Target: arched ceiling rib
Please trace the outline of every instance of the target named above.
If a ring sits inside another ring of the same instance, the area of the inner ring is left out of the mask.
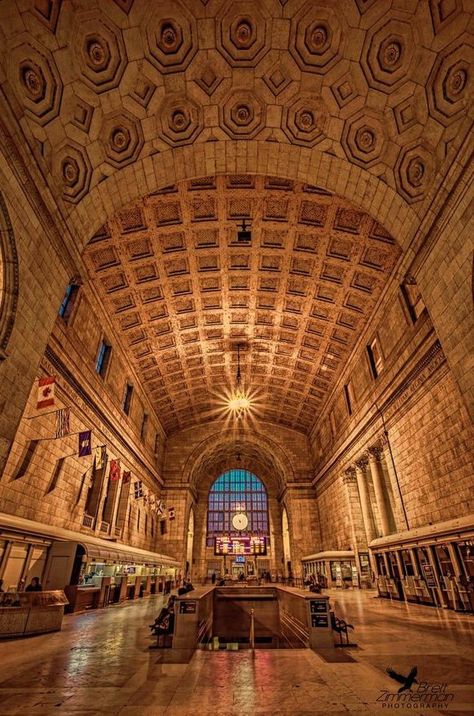
[[[241,362],[243,385],[256,395],[258,418],[308,432],[373,309],[400,252],[393,238],[373,218],[319,188],[273,177],[232,175],[204,178],[166,188],[114,216],[92,240],[83,254],[89,273],[120,334],[168,433],[223,415],[222,398],[235,384],[237,344],[243,344]],[[250,246],[237,242],[237,225],[244,218],[251,221],[252,239]]]

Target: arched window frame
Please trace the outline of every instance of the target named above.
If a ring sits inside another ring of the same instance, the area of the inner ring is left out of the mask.
[[[269,531],[268,502],[268,496],[264,483],[254,474],[247,470],[239,468],[234,468],[221,474],[214,482],[209,490],[208,501],[208,511],[207,528],[208,536],[233,531],[232,516],[238,512],[245,512],[249,520],[247,531],[264,535],[268,535]]]

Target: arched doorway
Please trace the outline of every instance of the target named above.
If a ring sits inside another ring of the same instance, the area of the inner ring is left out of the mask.
[[[194,535],[194,528],[195,522],[193,509],[191,507],[189,514],[187,534],[186,551],[186,566],[185,573],[188,577],[192,571],[193,557]]]
[[[284,506],[282,509],[282,528],[283,550],[284,566],[285,576],[289,578],[292,576],[291,551],[290,544],[289,524],[287,511]]]
[[[265,485],[255,474],[246,469],[234,468],[223,472],[211,486],[208,494],[206,554],[207,558],[207,577],[213,579],[213,574],[219,574],[235,580],[260,577],[268,571],[268,555],[272,548],[270,541],[268,497]]]

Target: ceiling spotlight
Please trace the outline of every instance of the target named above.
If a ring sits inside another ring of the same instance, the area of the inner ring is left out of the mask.
[[[252,235],[250,228],[250,226],[247,226],[245,219],[242,219],[242,225],[238,226],[237,235],[237,241],[241,243],[248,243],[251,241]]]

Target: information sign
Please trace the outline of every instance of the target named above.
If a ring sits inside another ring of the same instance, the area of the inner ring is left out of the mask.
[[[432,567],[430,563],[426,561],[421,561],[421,567],[428,587],[432,588],[436,588],[437,584],[436,579]]]
[[[312,627],[315,628],[321,628],[328,627],[328,616],[326,615],[313,614],[311,615],[311,619]]]
[[[325,614],[327,610],[327,604],[326,600],[311,600],[310,603],[310,610],[312,614],[323,613]]]
[[[180,606],[179,613],[182,614],[195,614],[196,612],[196,601],[182,601],[180,602]]]

